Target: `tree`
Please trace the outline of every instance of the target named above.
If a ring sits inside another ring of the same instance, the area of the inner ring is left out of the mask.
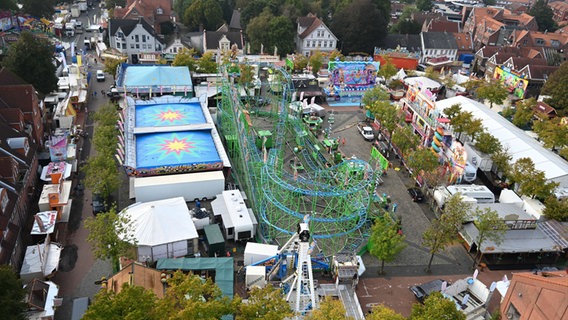
[[[428,149],[420,147],[408,153],[410,154],[406,158],[406,162],[408,166],[411,170],[414,177],[418,177],[419,175],[426,181],[428,185],[433,185],[432,182],[435,181],[437,182],[437,173],[440,164],[438,156],[434,154]]]
[[[553,219],[562,222],[568,221],[568,199],[559,199],[555,196],[550,196],[544,201],[545,207],[543,214],[549,219]]]
[[[157,298],[153,292],[142,287],[138,286],[132,286],[127,283],[125,283],[119,293],[109,290],[102,290],[94,296],[93,302],[89,307],[81,319],[88,320],[108,319],[109,320],[135,319],[154,320],[163,319],[154,310],[156,306]]]
[[[433,7],[433,3],[432,0],[416,0],[416,5],[417,9],[421,11],[426,12],[430,11]]]
[[[218,67],[217,63],[214,59],[214,53],[210,51],[208,51],[202,55],[202,57],[197,60],[197,70],[202,73],[216,73],[218,69]]]
[[[287,17],[281,16],[274,16],[268,7],[264,9],[260,15],[250,20],[246,28],[248,36],[250,40],[251,48],[254,52],[260,52],[262,47],[265,49],[277,47],[281,55],[285,55],[294,51],[294,40],[295,30],[291,22]]]
[[[543,143],[545,148],[550,148],[554,150],[558,148],[562,148],[568,145],[568,126],[561,123],[562,119],[560,117],[556,117],[548,120],[539,121],[535,122],[533,128],[535,132]]]
[[[374,307],[369,315],[367,315],[366,320],[404,320],[407,319],[403,316],[397,313],[393,310],[384,305],[381,304]]]
[[[36,90],[44,94],[50,93],[57,88],[58,79],[55,74],[56,68],[52,61],[54,50],[54,46],[50,44],[47,40],[37,38],[31,33],[26,31],[21,33],[17,42],[11,45],[8,50],[6,55],[2,61],[3,66],[20,77],[28,83],[32,84]]]
[[[183,13],[183,21],[186,26],[192,30],[198,30],[202,26],[208,30],[215,30],[223,24],[223,12],[219,3],[215,0],[194,0],[191,4]]]
[[[516,126],[523,129],[529,129],[530,125],[535,114],[534,108],[538,102],[533,98],[528,99],[517,102],[514,115],[513,116],[512,123]]]
[[[382,116],[383,113],[390,113],[390,111],[385,111],[382,109],[397,109],[388,107],[393,105],[390,104],[390,97],[389,93],[379,86],[375,86],[375,87],[365,92],[361,100],[362,105],[370,109],[373,114],[377,116]],[[374,105],[378,102],[382,104]]]
[[[325,296],[323,300],[320,303],[319,308],[311,311],[305,318],[307,320],[351,320],[354,318],[346,316],[346,311],[341,300],[335,299],[329,296]]]
[[[553,192],[558,185],[558,183],[547,181],[544,172],[536,169],[534,163],[531,158],[525,157],[517,160],[512,166],[509,175],[510,180],[518,186],[517,192],[522,195],[525,195],[532,198],[547,199]]]
[[[563,116],[568,115],[568,91],[565,84],[568,83],[568,62],[564,62],[559,68],[549,76],[542,89],[541,94],[550,96],[550,98],[545,100],[545,101],[557,110],[559,116]]]
[[[422,239],[423,246],[429,248],[430,258],[426,269],[427,273],[431,271],[431,266],[434,256],[455,241],[457,232],[460,230],[463,222],[468,213],[471,209],[471,204],[463,202],[463,197],[458,193],[448,198],[444,205],[443,214],[437,219],[433,221],[423,234]]]
[[[420,141],[420,137],[414,133],[414,129],[410,126],[406,126],[402,127],[396,127],[392,135],[392,143],[399,149],[401,153],[400,157],[406,157],[409,151],[415,148],[419,145]]]
[[[509,93],[505,87],[504,87],[500,81],[493,80],[488,82],[484,82],[481,86],[476,89],[477,96],[481,99],[488,100],[490,103],[490,107],[492,110],[493,104],[501,105],[507,98]]]
[[[467,135],[472,138],[473,141],[476,141],[479,134],[483,132],[484,132],[485,128],[483,126],[483,121],[480,119],[470,119],[472,120],[466,123],[465,122],[464,133]]]
[[[112,59],[108,58],[104,60],[104,67],[103,71],[106,73],[113,75],[113,77],[114,77],[117,71],[118,66],[127,61],[124,59]]]
[[[301,54],[298,53],[294,55],[294,61],[293,59],[294,66],[294,70],[292,71],[301,71],[307,68],[308,62],[309,64],[309,59],[305,56]]]
[[[317,51],[311,55],[309,59],[309,63],[312,69],[312,74],[317,77],[318,72],[319,72],[322,67],[323,63],[323,57],[320,51]]]
[[[157,314],[161,315],[161,319],[177,320],[188,319],[219,319],[224,315],[232,314],[234,309],[229,298],[223,295],[219,288],[210,278],[204,279],[191,273],[186,275],[178,269],[168,281],[168,288],[163,299],[158,300],[155,310]]]
[[[380,9],[377,5],[370,0],[354,0],[343,10],[336,12],[331,24],[331,31],[341,40],[340,45],[341,51],[346,52],[359,52],[372,53],[376,45],[382,43],[388,31],[388,21],[390,21],[390,4],[387,0],[389,10],[385,12]],[[368,22],[373,20],[373,24]]]
[[[398,71],[396,67],[387,56],[383,56],[383,59],[385,59],[386,63],[380,66],[380,68],[378,72],[378,75],[384,78],[387,84],[388,83],[389,83],[391,78],[395,75],[396,75]]]
[[[339,60],[340,61],[344,61],[344,57],[342,53],[336,49],[335,49],[331,52],[330,52],[328,57],[329,59],[329,61],[336,61],[338,58]]]
[[[188,67],[190,71],[196,71],[197,69],[197,60],[195,57],[197,56],[197,52],[194,48],[189,49],[185,48],[182,48],[176,55],[172,63],[172,66],[186,66]]]
[[[390,31],[391,33],[404,34],[419,34],[421,31],[421,26],[416,20],[410,19],[400,19],[397,23],[392,26]]]
[[[483,253],[483,245],[488,239],[498,245],[501,243],[506,231],[508,230],[508,227],[504,221],[499,217],[498,213],[490,208],[485,207],[482,211],[478,206],[473,213],[474,219],[474,223],[477,229],[478,233],[477,237],[474,240],[477,245],[477,249],[472,268],[474,268],[481,262]]]
[[[268,285],[263,288],[253,288],[251,291],[247,302],[245,303],[239,300],[235,302],[236,308],[235,317],[236,315],[236,320],[261,319],[280,320],[287,318],[291,318],[294,314],[282,291],[271,285]]]
[[[432,67],[427,67],[425,71],[425,76],[436,81],[440,81],[440,73],[437,71]]]
[[[50,19],[54,13],[54,7],[57,1],[51,0],[21,0],[20,2],[22,5],[22,11],[33,16],[40,18],[45,18]]]
[[[491,153],[491,158],[493,165],[496,169],[497,173],[500,173],[505,176],[508,176],[510,172],[511,166],[510,164],[511,162],[512,157],[508,151],[507,149],[501,148],[502,149],[498,150],[492,154]]]
[[[535,18],[539,29],[539,31],[546,32],[546,31],[550,32],[554,32],[559,27],[553,19],[554,14],[551,7],[548,6],[548,1],[542,0],[536,0],[533,5],[528,11],[527,13]]]
[[[113,9],[116,7],[122,7],[124,8],[126,4],[126,0],[105,0],[105,4],[107,9]],[[183,11],[178,11],[181,12]]]
[[[89,232],[87,237],[87,241],[91,246],[94,256],[99,259],[112,259],[114,263],[122,256],[134,258],[133,249],[136,244],[136,240],[132,234],[130,223],[130,217],[125,214],[117,214],[116,210],[116,206],[112,206],[108,212],[98,214],[94,217],[90,217],[85,220],[85,227]]]
[[[458,103],[459,104],[454,104],[452,105],[448,108],[444,109],[444,112],[449,120],[451,121],[452,120],[462,112],[461,107],[462,106]]]
[[[468,132],[468,126],[473,122],[474,118],[472,113],[468,111],[464,112],[459,111],[461,112],[458,113],[453,115],[451,119],[451,125],[454,131],[457,135],[459,137],[460,137],[462,133],[466,133],[467,130]]]
[[[11,10],[15,11],[18,10],[18,6],[16,4],[14,0],[0,0],[0,10]]]
[[[483,153],[488,155],[492,155],[502,149],[502,145],[499,140],[489,133],[484,131],[479,133],[476,140],[474,145],[475,149]]]
[[[376,219],[372,227],[368,246],[370,246],[369,251],[371,255],[377,258],[382,262],[379,270],[379,274],[384,274],[384,263],[393,261],[400,252],[406,247],[405,236],[399,233],[399,225],[393,221],[389,215],[385,212],[384,216]]]
[[[440,292],[434,292],[425,299],[424,304],[413,304],[410,319],[415,320],[429,320],[436,319],[466,320],[466,315],[456,308],[455,302],[445,298]]]
[[[27,309],[27,306],[24,300],[26,292],[22,285],[21,281],[14,272],[10,266],[6,265],[0,265],[0,302],[0,313],[4,319],[11,320],[22,320],[27,319],[24,313]]]

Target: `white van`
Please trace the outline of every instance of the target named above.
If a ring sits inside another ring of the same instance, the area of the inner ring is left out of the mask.
[[[96,78],[98,82],[105,81],[105,75],[103,70],[97,70],[96,74]]]
[[[453,195],[459,193],[463,196],[467,196],[475,199],[479,203],[495,203],[495,196],[491,190],[487,187],[483,185],[451,185],[446,187],[450,194]]]

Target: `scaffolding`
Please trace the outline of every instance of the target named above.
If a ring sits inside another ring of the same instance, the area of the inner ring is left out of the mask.
[[[293,90],[289,75],[283,69],[271,67],[275,75],[266,86],[271,102],[269,109],[253,110],[242,102],[237,84],[227,74],[221,88],[222,96],[218,106],[217,124],[223,136],[239,188],[245,191],[259,219],[259,235],[264,242],[282,245],[296,232],[297,221],[310,214],[310,228],[317,247],[327,259],[339,251],[357,252],[366,242],[371,223],[368,214],[375,186],[374,170],[367,162],[356,159],[345,160],[338,164],[334,164],[331,156],[324,146],[308,129],[299,117],[289,114],[289,105]],[[258,130],[271,130],[273,139],[269,146],[266,137],[259,139]],[[260,121],[270,124],[270,128],[261,128],[256,124]],[[279,84],[273,79],[280,79]]]

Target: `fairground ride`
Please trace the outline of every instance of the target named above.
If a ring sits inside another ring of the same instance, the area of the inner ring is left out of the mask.
[[[328,258],[340,251],[357,252],[366,242],[371,221],[368,213],[375,187],[374,171],[367,162],[356,159],[345,160],[335,165],[323,144],[308,129],[299,116],[293,115],[288,109],[293,90],[289,75],[282,69],[267,65],[271,72],[270,82],[263,82],[264,99],[268,98],[270,103],[267,107],[252,108],[250,103],[243,103],[244,98],[250,101],[251,97],[241,96],[237,80],[225,70],[221,99],[218,105],[217,123],[223,137],[232,165],[234,178],[241,190],[245,191],[251,206],[259,219],[259,238],[268,243],[284,244],[297,230],[298,221],[306,215],[310,215],[310,229],[317,248]]]

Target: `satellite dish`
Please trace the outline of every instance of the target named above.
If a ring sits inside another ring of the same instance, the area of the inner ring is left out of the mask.
[[[493,292],[495,289],[497,284],[494,280],[490,286],[490,292]]]
[[[441,285],[441,292],[444,292],[446,290],[447,286],[447,281],[443,281]]]
[[[469,299],[470,295],[468,294],[466,294],[462,300],[462,304],[464,307],[467,303]]]
[[[478,275],[479,271],[480,270],[476,269],[473,274],[473,280],[477,280],[476,279]]]

